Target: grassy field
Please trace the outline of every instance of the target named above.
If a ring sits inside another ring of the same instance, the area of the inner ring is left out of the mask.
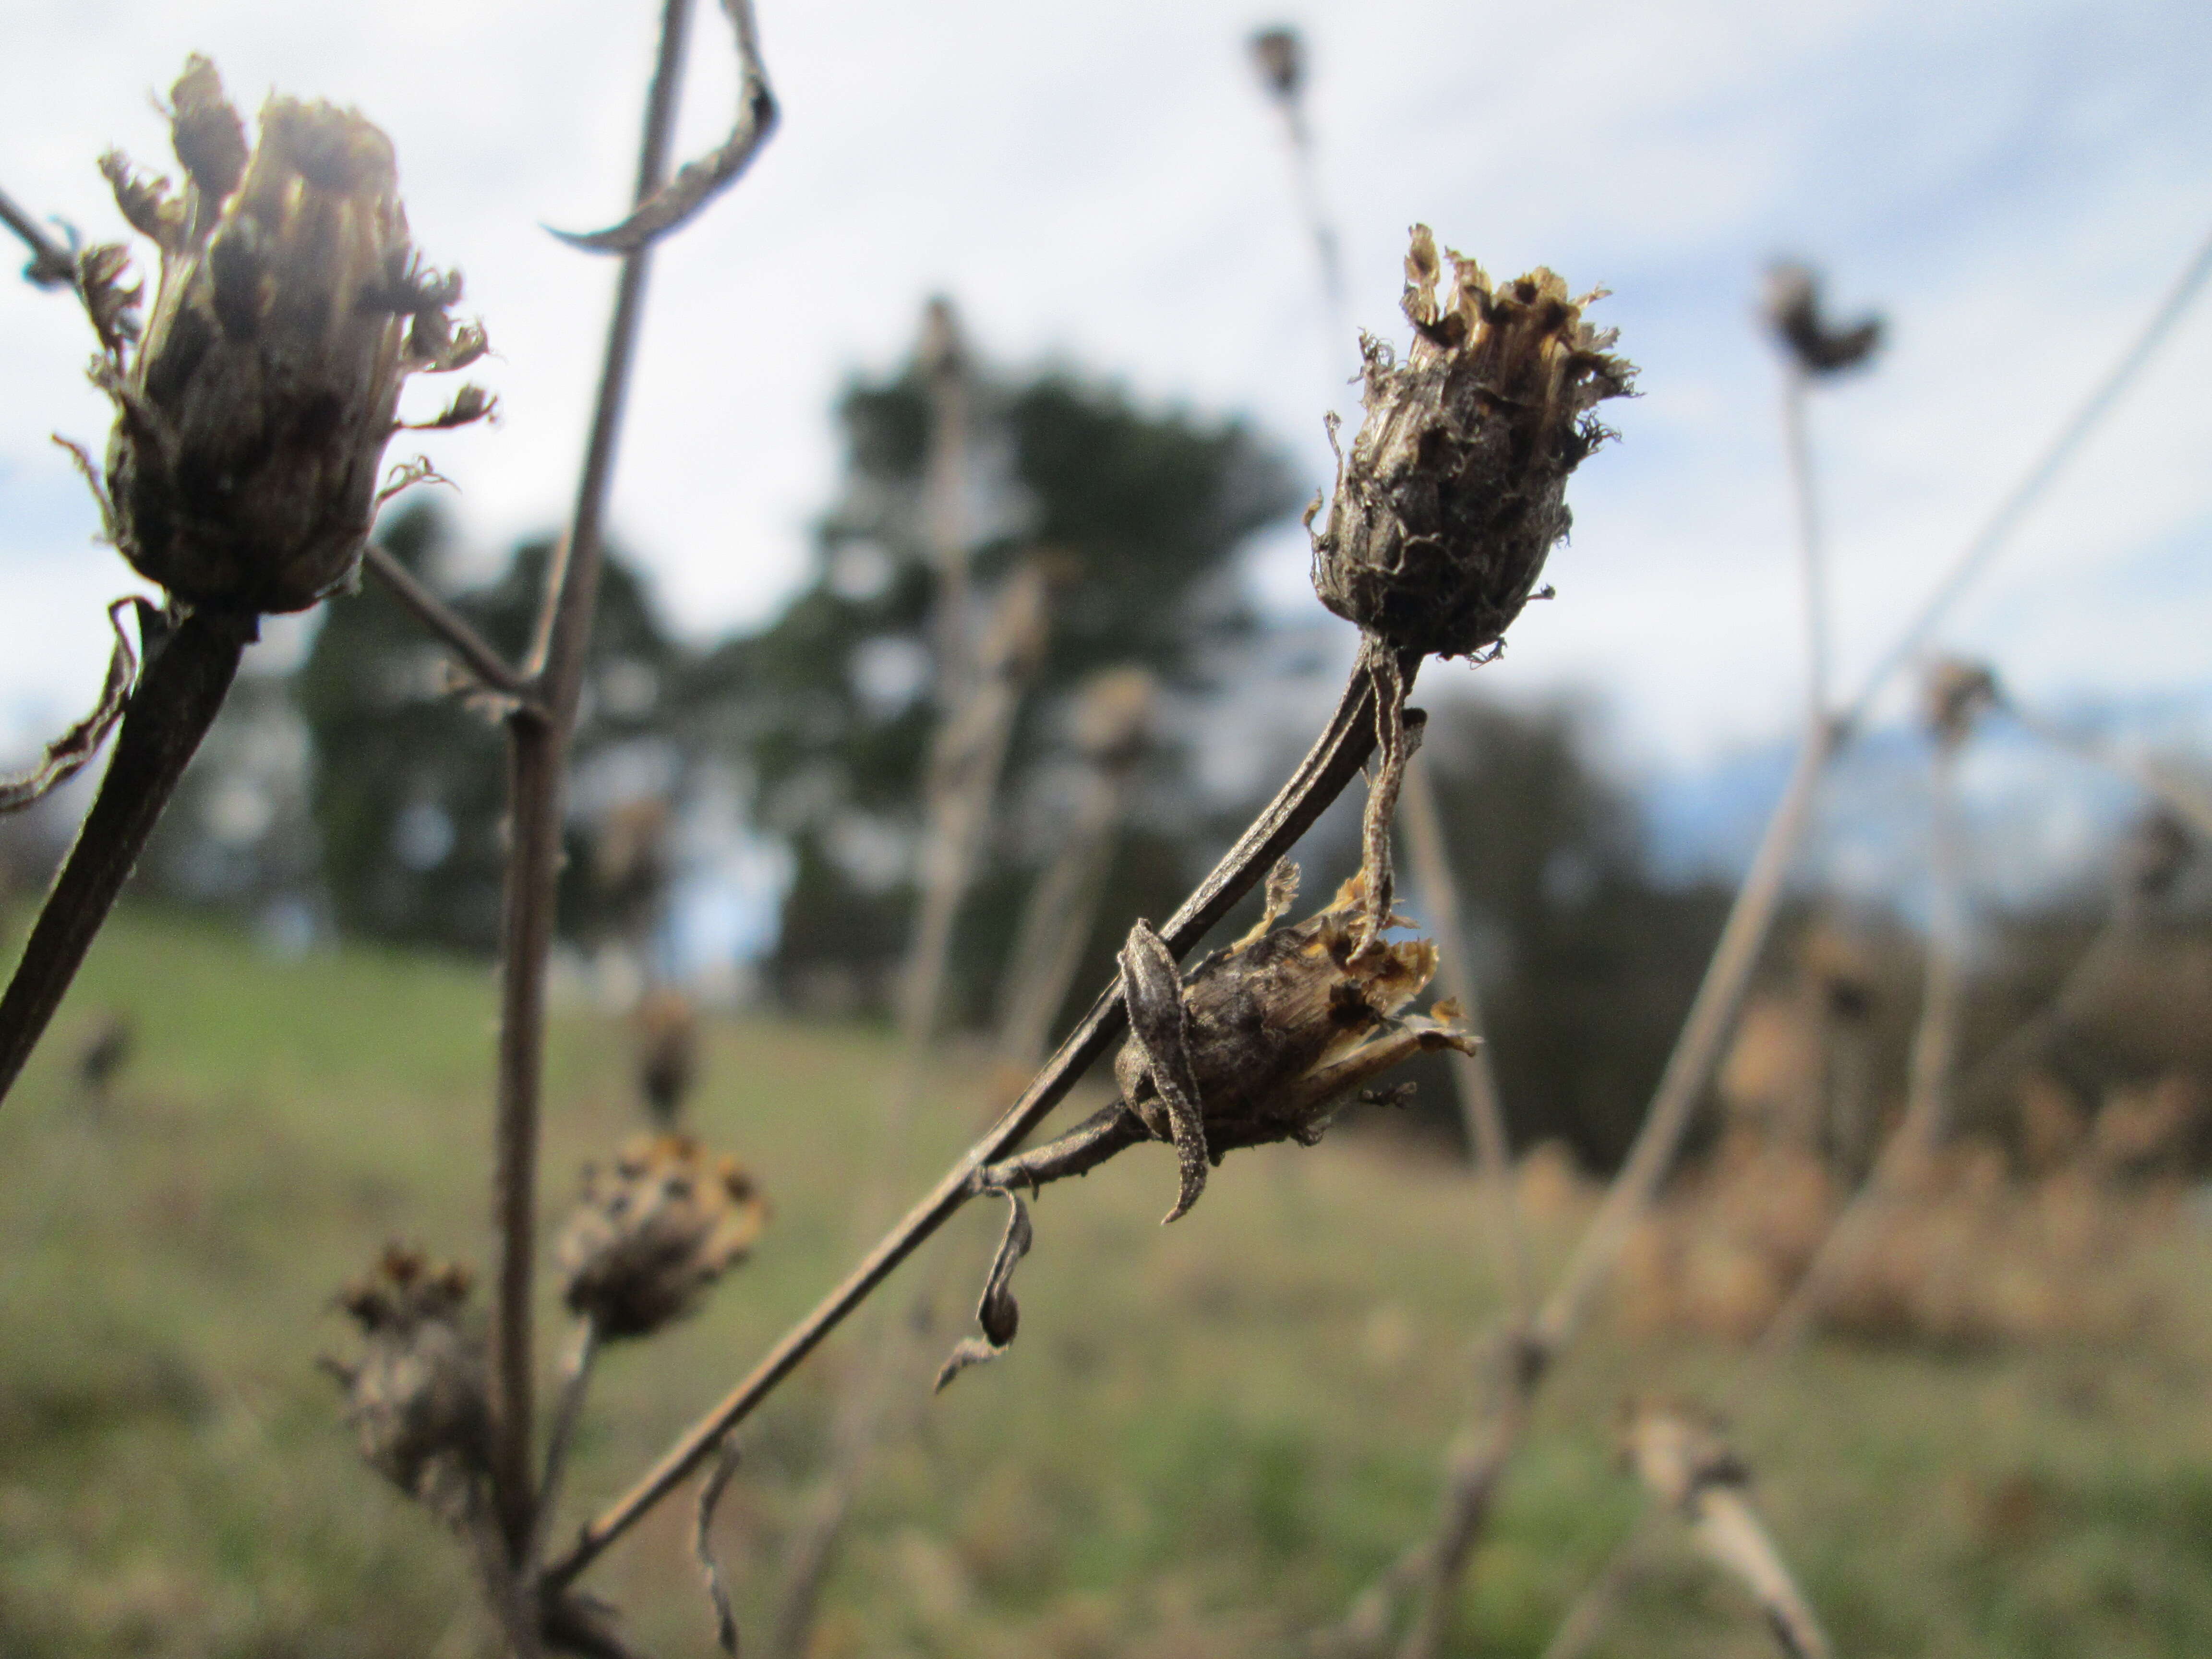
[[[481,1263],[487,1253],[489,975],[468,966],[358,951],[279,962],[218,931],[127,915],[103,939],[39,1060],[0,1115],[0,1655],[40,1656],[474,1656],[487,1647],[458,1549],[357,1464],[315,1356],[350,1348],[331,1295],[393,1237]],[[833,1584],[817,1650],[830,1655],[1231,1656],[1291,1653],[1425,1522],[1442,1448],[1471,1401],[1474,1347],[1496,1308],[1468,1182],[1377,1134],[1233,1158],[1186,1222],[1158,1227],[1175,1184],[1166,1149],[1144,1148],[1038,1202],[1017,1347],[911,1415],[878,1465]],[[2169,1316],[2127,1348],[1936,1353],[1823,1346],[1803,1354],[1735,1428],[1771,1521],[1845,1656],[2212,1655],[2212,1242],[2185,1226],[2157,1263]],[[572,1507],[607,1497],[842,1269],[887,1044],[873,1030],[734,1020],[715,1027],[696,1127],[751,1164],[776,1206],[763,1246],[689,1326],[605,1362],[580,1447]],[[1628,1349],[1602,1325],[1559,1376],[1473,1580],[1455,1652],[1532,1656],[1639,1509],[1609,1444],[1614,1408],[1629,1391],[1713,1392],[1734,1356],[1697,1343]],[[772,1590],[781,1539],[823,1453],[833,1377],[861,1346],[836,1342],[757,1419],[718,1535],[756,1630]],[[1747,1605],[1668,1532],[1612,1626],[1611,1654],[1753,1656],[1771,1650]],[[580,1165],[635,1129],[617,1029],[580,1013],[555,1032],[545,1171],[550,1234]],[[657,1655],[706,1655],[713,1644],[678,1504],[618,1548],[591,1579]],[[106,1010],[135,1022],[138,1054],[111,1103],[96,1112],[72,1085],[70,1056]],[[927,1359],[957,1336],[1000,1215],[993,1206],[939,1243],[957,1270]],[[927,1111],[915,1186],[975,1118],[975,1084],[950,1066]]]

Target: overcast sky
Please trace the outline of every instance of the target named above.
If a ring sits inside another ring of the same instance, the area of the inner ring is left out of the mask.
[[[1322,191],[1340,224],[1354,322],[1393,334],[1405,227],[1417,218],[1498,273],[1548,263],[1578,289],[1600,283],[1646,395],[1611,416],[1624,436],[1577,477],[1575,540],[1553,561],[1559,599],[1522,620],[1494,683],[1518,695],[1582,687],[1611,709],[1613,740],[1656,763],[1698,763],[1788,729],[1798,696],[1799,629],[1775,415],[1778,370],[1751,318],[1763,266],[1786,252],[1826,269],[1840,311],[1880,307],[1893,332],[1879,369],[1820,396],[1815,421],[1845,668],[1862,665],[2137,326],[2212,225],[2212,9],[2197,3],[1588,0],[1573,7],[1370,0],[1289,13],[1309,37]],[[1322,410],[1351,405],[1348,341],[1331,338],[1274,116],[1256,91],[1243,41],[1273,10],[1194,0],[1079,6],[964,0],[914,6],[761,0],[761,33],[786,119],[750,176],[661,253],[612,513],[679,627],[698,638],[769,616],[805,568],[809,526],[835,483],[834,400],[848,376],[896,361],[931,291],[953,295],[983,351],[1010,367],[1061,360],[1119,378],[1145,400],[1249,416],[1323,478]],[[0,109],[0,185],[96,239],[120,232],[93,163],[109,144],[167,167],[164,127],[149,101],[193,49],[210,54],[247,106],[272,88],[356,103],[394,137],[416,239],[434,261],[459,264],[495,343],[503,424],[429,442],[471,536],[493,548],[560,519],[581,439],[613,271],[540,229],[605,223],[623,204],[656,8],[645,0],[458,0],[313,8],[266,0],[80,0],[14,9]],[[2194,313],[1950,630],[2037,697],[2212,692],[2212,470],[2205,464],[2212,315]],[[99,441],[106,416],[82,380],[89,338],[66,300],[0,282],[0,743],[11,758],[91,696],[105,658],[103,602],[128,586],[50,431]],[[735,82],[722,19],[700,15],[684,122],[691,150],[727,127]],[[1255,555],[1255,581],[1282,615],[1312,613],[1295,526]]]

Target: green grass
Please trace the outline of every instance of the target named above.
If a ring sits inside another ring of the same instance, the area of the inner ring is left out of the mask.
[[[391,1237],[484,1261],[490,977],[471,966],[362,951],[276,962],[223,932],[127,915],[111,929],[0,1123],[0,1655],[45,1656],[472,1656],[487,1644],[459,1550],[357,1463],[315,1357],[350,1346],[329,1298]],[[820,1655],[1228,1656],[1291,1653],[1297,1632],[1332,1616],[1427,1520],[1442,1448],[1470,1403],[1474,1346],[1496,1308],[1467,1182],[1376,1137],[1342,1136],[1321,1148],[1238,1154],[1188,1220],[1164,1231],[1173,1160],[1152,1147],[1041,1198],[1013,1352],[925,1403],[926,1370],[966,1327],[1000,1211],[968,1216],[893,1285],[897,1310],[933,1279],[944,1304],[830,1589]],[[2127,1348],[1949,1354],[1826,1347],[1807,1353],[1735,1426],[1776,1531],[1847,1656],[2212,1655],[2212,1297],[2201,1291],[2212,1246],[2184,1231],[2160,1263],[2172,1316]],[[751,1164],[776,1206],[763,1246],[690,1325],[607,1356],[581,1441],[570,1509],[608,1498],[847,1266],[887,1043],[870,1030],[736,1020],[715,1028],[696,1127]],[[1733,1356],[1693,1342],[1629,1350],[1601,1326],[1557,1376],[1469,1588],[1456,1652],[1533,1656],[1638,1510],[1608,1445],[1613,1409],[1630,1390],[1711,1396]],[[761,1636],[781,1542],[823,1455],[835,1379],[865,1345],[836,1340],[754,1422],[718,1534],[753,1634]],[[1664,1530],[1611,1626],[1612,1655],[1752,1655],[1771,1650],[1743,1600]],[[581,1164],[634,1129],[618,1027],[581,1013],[559,1021],[551,1053],[545,1188],[550,1235]],[[711,1652],[710,1625],[688,1553],[689,1504],[674,1504],[611,1553],[589,1580],[658,1655]],[[135,1021],[138,1054],[102,1115],[71,1086],[68,1058],[106,1009]],[[916,1188],[974,1120],[975,1081],[950,1065],[924,1112]]]

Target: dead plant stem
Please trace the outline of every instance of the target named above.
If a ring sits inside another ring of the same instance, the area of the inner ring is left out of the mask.
[[[1468,1142],[1474,1152],[1494,1261],[1516,1328],[1524,1328],[1534,1308],[1534,1280],[1513,1187],[1510,1136],[1464,927],[1462,902],[1446,845],[1443,819],[1426,751],[1417,750],[1409,763],[1401,799],[1400,824],[1416,882],[1422,895],[1425,927],[1438,947],[1438,981],[1445,995],[1461,1005],[1462,1024],[1483,1041],[1474,1054],[1448,1058]]]
[[[26,279],[40,287],[57,288],[69,285],[75,277],[76,263],[70,250],[56,239],[32,215],[0,190],[0,222],[22,240],[33,257],[22,273]]]
[[[256,624],[251,617],[204,610],[189,614],[159,641],[148,641],[144,663],[123,716],[112,757],[76,840],[40,909],[0,1004],[0,1099],[9,1092],[60,1003],[196,750],[220,711]]]
[[[533,1565],[523,1559],[535,1530],[532,1306],[546,972],[555,918],[568,749],[574,727],[601,568],[604,515],[644,306],[651,254],[649,244],[623,258],[587,446],[568,529],[550,562],[528,673],[538,698],[508,717],[510,842],[504,887],[494,1205],[498,1245],[492,1373],[495,1419],[493,1472],[508,1549],[526,1575]],[[690,0],[664,0],[659,50],[644,118],[635,200],[647,201],[665,177]]]
[[[509,696],[522,696],[531,692],[530,683],[502,658],[465,617],[417,578],[386,549],[373,541],[364,550],[364,567],[388,589],[395,601],[422,626],[453,649],[470,672],[488,688]]]
[[[742,1421],[911,1254],[975,1194],[975,1176],[981,1167],[1018,1148],[1125,1027],[1119,983],[1103,992],[1011,1108],[819,1304],[782,1337],[723,1401],[692,1425],[632,1489],[587,1526],[568,1553],[547,1571],[550,1584],[565,1585],[710,1457],[731,1430]],[[1367,662],[1362,658],[1324,732],[1283,788],[1159,932],[1172,952],[1183,956],[1255,885],[1354,778],[1376,744],[1376,690]],[[1396,665],[1409,684],[1420,665],[1418,656],[1407,656]]]

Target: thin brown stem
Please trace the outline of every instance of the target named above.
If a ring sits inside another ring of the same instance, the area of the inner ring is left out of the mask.
[[[2169,809],[2197,836],[2212,842],[2212,799],[2202,787],[2148,761],[2131,756],[2089,734],[2068,728],[2024,708],[2008,698],[2002,706],[2029,733],[2073,756],[2131,781]]]
[[[568,745],[575,719],[600,573],[605,509],[644,304],[651,252],[643,247],[623,259],[588,442],[568,528],[551,562],[530,670],[539,697],[508,718],[511,846],[504,885],[495,1209],[498,1248],[493,1363],[493,1472],[507,1547],[520,1563],[534,1528],[533,1463],[534,1369],[532,1320],[546,968],[553,933]],[[650,198],[665,175],[690,0],[665,0],[657,61],[647,102],[635,200]]]
[[[1497,1267],[1517,1326],[1524,1325],[1534,1309],[1534,1277],[1512,1185],[1510,1136],[1480,1006],[1478,988],[1462,921],[1463,905],[1445,842],[1443,820],[1426,750],[1417,750],[1409,763],[1401,799],[1400,821],[1416,881],[1422,894],[1425,928],[1438,947],[1440,989],[1461,1006],[1462,1025],[1484,1041],[1473,1054],[1459,1054],[1449,1062],[1470,1144],[1475,1154]]]
[[[1949,1133],[1962,1002],[1963,908],[1960,884],[1957,797],[1958,744],[1953,739],[1940,738],[1935,758],[1930,834],[1932,897],[1921,1015],[1910,1054],[1905,1128],[1916,1151],[1927,1153],[1941,1145]]]
[[[538,1487],[532,1540],[524,1559],[533,1564],[541,1559],[576,1428],[588,1393],[592,1370],[599,1349],[599,1322],[587,1316],[580,1323],[574,1343],[564,1365],[562,1383],[548,1437],[542,1475]]]
[[[1831,690],[1831,636],[1825,556],[1807,420],[1807,395],[1811,379],[1800,362],[1793,356],[1784,366],[1783,420],[1785,453],[1795,507],[1806,637],[1808,716],[1817,720],[1826,717]]]
[[[960,698],[939,728],[929,762],[927,824],[921,853],[922,895],[898,988],[899,1060],[878,1127],[873,1176],[866,1186],[859,1218],[864,1237],[882,1226],[906,1170],[912,1122],[942,1022],[954,932],[980,863],[1019,705],[1042,660],[1047,619],[1044,578],[1034,562],[1014,571],[1002,590],[977,671],[951,677]],[[803,1656],[810,1642],[819,1597],[844,1524],[882,1431],[890,1392],[908,1346],[906,1321],[878,1321],[874,1352],[840,1400],[829,1470],[807,1520],[788,1550],[775,1632],[775,1653]],[[956,586],[947,570],[937,597],[939,618],[953,606],[966,608],[964,580]],[[941,649],[968,650],[964,630],[941,635]],[[937,414],[940,427],[965,417],[957,404]]]
[[[1831,1649],[1827,1637],[1749,1497],[1749,1477],[1740,1460],[1711,1429],[1673,1408],[1648,1403],[1635,1409],[1627,1428],[1626,1449],[1647,1491],[1688,1522],[1699,1547],[1717,1566],[1738,1579],[1757,1602],[1785,1659],[1828,1659]]]
[[[1434,1540],[1411,1552],[1397,1574],[1421,1581],[1422,1601],[1401,1659],[1426,1659],[1439,1650],[1460,1580],[1482,1534],[1495,1492],[1520,1443],[1533,1401],[1554,1360],[1569,1346],[1671,1166],[1712,1073],[1777,915],[1790,869],[1810,823],[1817,787],[1840,734],[1823,720],[1808,728],[1791,775],[1736,897],[1637,1139],[1557,1286],[1516,1346],[1494,1430],[1467,1440],[1475,1449],[1455,1462]]]
[[[550,1583],[565,1585],[708,1459],[724,1437],[754,1409],[909,1255],[975,1193],[975,1171],[1017,1150],[1126,1026],[1118,982],[1103,994],[1012,1107],[839,1284],[776,1344],[726,1397],[684,1433],[635,1486],[586,1527],[568,1554],[547,1572]],[[1172,952],[1184,956],[1274,865],[1350,783],[1376,745],[1375,683],[1364,659],[1355,670],[1327,728],[1287,783],[1159,933]],[[1403,659],[1399,668],[1409,684],[1420,659]]]
[[[532,691],[530,683],[502,658],[465,617],[417,578],[386,549],[373,542],[364,550],[363,566],[386,586],[396,601],[423,627],[453,649],[470,672],[488,688],[512,696],[525,696]]]
[[[75,281],[76,264],[69,249],[56,239],[30,214],[3,191],[0,191],[0,222],[22,240],[33,257],[21,274],[36,286],[52,288],[65,286]]]
[[[1854,726],[1891,678],[1917,657],[1950,608],[2002,550],[2079,448],[2122,398],[2212,278],[2212,234],[2194,249],[2179,277],[2114,363],[2073,411],[1962,550],[1895,642],[1873,668],[1849,707],[1844,723]]]
[[[200,743],[219,713],[255,626],[252,618],[204,610],[189,615],[157,644],[152,644],[124,714],[113,755],[67,860],[49,892],[0,1003],[0,1099],[10,1090],[65,994]]]

